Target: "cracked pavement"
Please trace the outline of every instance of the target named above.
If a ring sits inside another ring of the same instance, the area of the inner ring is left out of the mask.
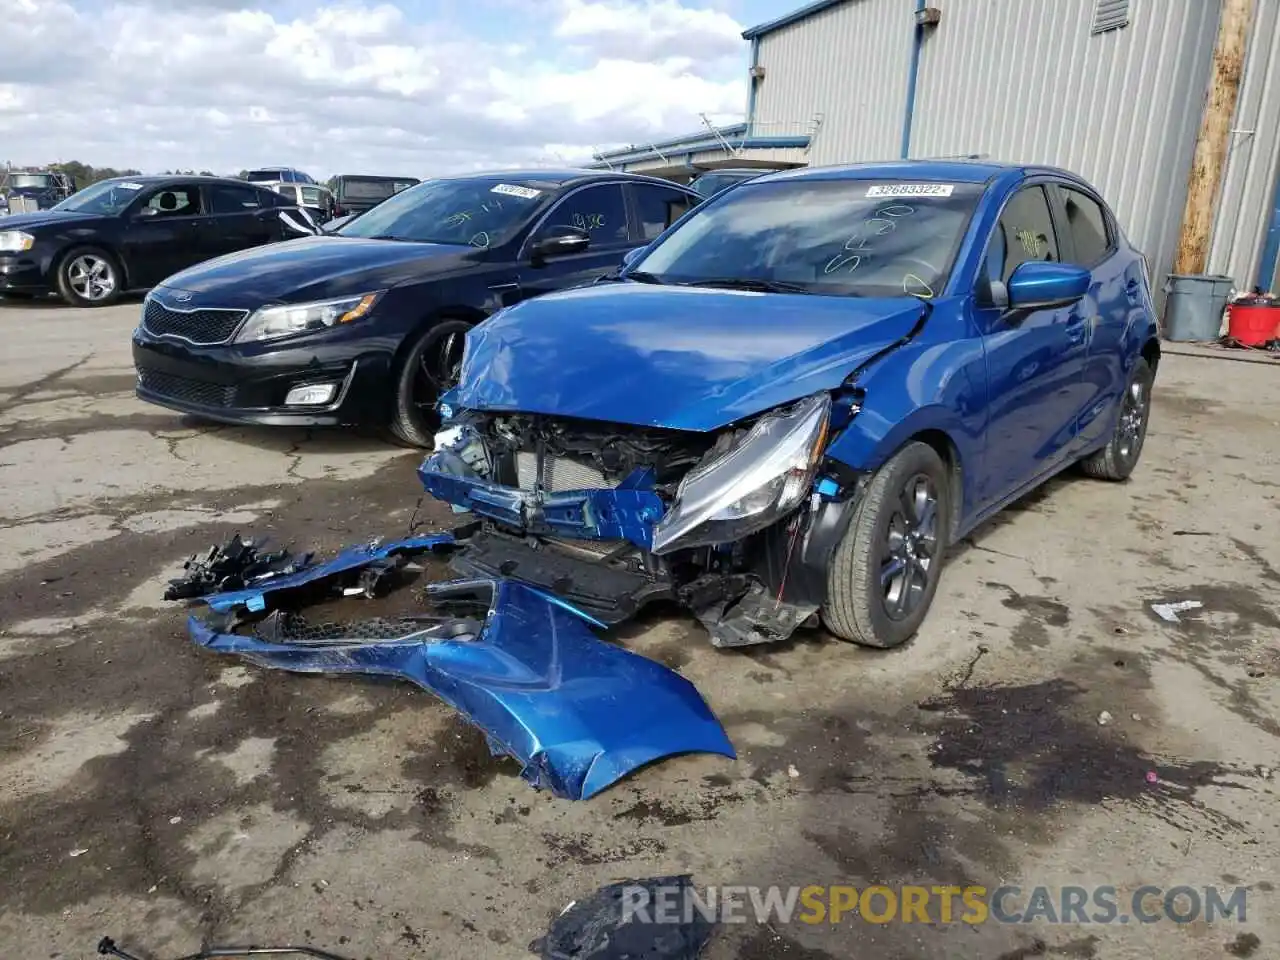
[[[135,401],[128,343],[138,304],[88,311],[0,301],[6,346],[0,361],[0,866],[0,941],[13,956],[88,957],[100,936],[168,957],[210,942],[307,942],[353,958],[520,957],[561,908],[610,880],[691,871],[699,884],[896,884],[1248,886],[1247,923],[876,925],[729,925],[708,953],[712,960],[873,956],[908,960],[1274,956],[1280,942],[1274,883],[1280,861],[1273,769],[1280,765],[1280,511],[1273,373],[1267,366],[1171,355],[1162,363],[1145,457],[1131,483],[1113,486],[1066,474],[957,545],[926,629],[906,648],[888,653],[852,649],[812,631],[776,647],[717,652],[691,620],[653,615],[619,632],[624,643],[693,679],[725,724],[741,758],[681,757],[646,769],[588,803],[561,801],[527,789],[511,762],[490,759],[482,737],[421,691],[400,685],[278,674],[194,650],[185,638],[182,610],[158,599],[184,558],[240,529],[320,551],[405,528],[418,500],[417,455],[365,435],[203,426]],[[1204,605],[1167,624],[1149,604],[1187,599]],[[442,528],[450,515],[427,504],[419,516]]]

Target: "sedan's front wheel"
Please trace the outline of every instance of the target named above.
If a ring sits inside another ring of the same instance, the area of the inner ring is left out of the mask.
[[[122,292],[122,277],[120,269],[114,258],[105,251],[90,246],[71,250],[60,262],[57,273],[58,290],[63,299],[72,306],[87,307],[105,306],[115,302]]]
[[[827,575],[827,602],[821,613],[826,628],[839,638],[870,647],[889,648],[900,645],[915,634],[927,614],[938,585],[951,517],[949,476],[945,462],[933,448],[919,441],[905,445],[876,472],[834,554]]]

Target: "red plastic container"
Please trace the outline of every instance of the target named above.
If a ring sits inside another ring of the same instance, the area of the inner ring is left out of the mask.
[[[1261,346],[1280,336],[1280,304],[1270,304],[1264,305],[1236,303],[1228,307],[1228,336],[1247,346]]]

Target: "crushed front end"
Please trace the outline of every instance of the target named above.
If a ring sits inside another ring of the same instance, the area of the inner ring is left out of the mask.
[[[688,431],[533,414],[452,410],[419,474],[427,493],[481,520],[478,530],[450,562],[464,576],[518,578],[560,595],[606,623],[618,623],[655,599],[674,601],[692,611],[707,627],[716,646],[736,646],[782,639],[813,618],[825,597],[825,562],[844,527],[853,477],[836,477],[823,457],[830,438],[857,410],[854,396],[822,392],[714,432]]]

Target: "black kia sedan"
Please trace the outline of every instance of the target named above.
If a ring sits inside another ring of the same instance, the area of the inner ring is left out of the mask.
[[[171,276],[148,295],[132,343],[139,399],[198,417],[232,423],[315,426],[385,425],[404,443],[429,447],[435,430],[435,398],[457,378],[467,329],[500,308],[548,291],[592,282],[618,270],[627,251],[650,241],[699,201],[695,193],[667,181],[629,174],[543,169],[431,179],[397,194],[335,231],[217,259]]]
[[[297,236],[305,231],[289,227],[289,212],[298,208],[276,193],[239,180],[209,177],[141,176],[104,180],[90,185],[47,210],[8,216],[0,220],[0,293],[33,295],[57,293],[72,306],[95,307],[114,303],[125,291],[149,289],[166,277],[196,263],[239,250]]]

